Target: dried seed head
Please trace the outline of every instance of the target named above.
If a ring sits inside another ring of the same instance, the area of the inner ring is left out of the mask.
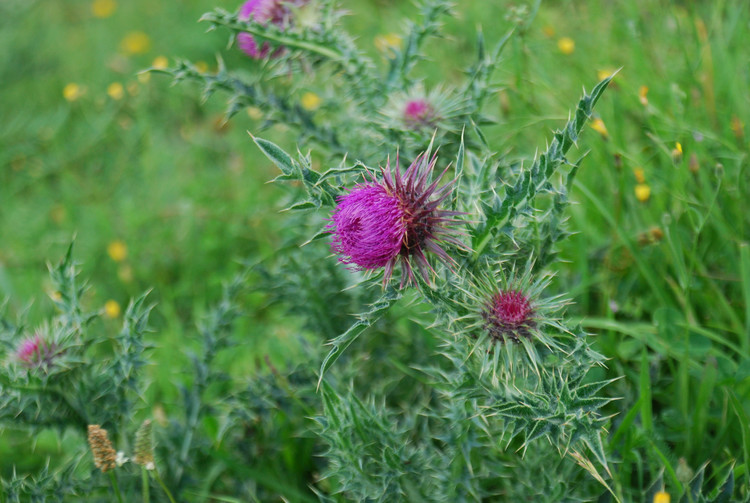
[[[483,313],[486,328],[491,336],[496,340],[502,342],[509,338],[515,342],[519,342],[521,336],[528,337],[530,334],[529,330],[535,326],[532,306],[528,298],[519,290],[507,290],[496,293],[487,304]]]
[[[88,425],[88,441],[94,458],[95,466],[104,472],[115,468],[117,457],[116,452],[111,442],[108,438],[108,434],[106,430],[97,425]]]
[[[397,160],[395,170],[391,169],[390,162],[382,171],[384,179],[378,180],[373,176],[372,181],[358,185],[347,194],[339,198],[328,229],[333,235],[332,250],[340,255],[339,260],[360,270],[385,268],[384,283],[389,280],[396,264],[400,262],[403,270],[401,286],[415,282],[413,263],[417,266],[425,280],[429,282],[429,273],[433,270],[426,257],[427,250],[433,253],[443,262],[450,265],[454,262],[441,246],[441,242],[464,248],[451,227],[463,223],[455,218],[459,213],[439,209],[440,204],[449,196],[452,182],[438,188],[438,184],[442,174],[432,182],[432,172],[437,160],[435,156],[428,162],[424,155],[420,155],[402,175]]]
[[[143,466],[149,470],[154,469],[154,459],[152,437],[152,422],[149,420],[145,420],[136,432],[135,451],[135,455],[134,462],[139,465]]]

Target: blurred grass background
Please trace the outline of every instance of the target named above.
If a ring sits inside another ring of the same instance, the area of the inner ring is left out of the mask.
[[[585,84],[589,90],[602,76],[622,68],[597,108],[599,116],[582,140],[581,149],[589,150],[574,190],[570,226],[576,233],[564,246],[558,286],[576,299],[572,311],[597,337],[599,348],[611,361],[608,376],[626,376],[608,391],[623,398],[615,407],[610,454],[620,462],[615,483],[628,483],[660,468],[676,480],[710,459],[717,467],[734,465],[736,475],[746,474],[750,457],[750,251],[747,244],[750,181],[747,169],[750,67],[746,49],[750,5],[745,1],[687,2],[656,0],[543,2],[529,30],[514,37],[495,76],[502,87],[488,103],[487,113],[499,121],[487,130],[491,146],[508,157],[530,158],[563,123]],[[0,180],[0,298],[8,297],[12,311],[27,311],[31,324],[52,311],[45,263],[59,258],[76,235],[76,255],[91,286],[87,302],[108,309],[113,325],[130,297],[154,287],[157,364],[152,368],[154,397],[167,403],[180,361],[173,356],[186,341],[197,311],[218,295],[220,284],[238,269],[237,260],[269,256],[283,239],[285,217],[278,214],[283,190],[263,184],[276,173],[250,142],[245,130],[258,133],[261,118],[243,112],[224,125],[221,96],[202,104],[195,86],[171,87],[165,76],[138,76],[137,71],[183,57],[213,68],[218,53],[234,67],[257,64],[227,46],[227,32],[206,32],[196,19],[217,5],[233,11],[238,4],[214,0],[167,2],[96,0],[56,2],[5,0],[0,8]],[[446,40],[431,40],[426,50],[432,57],[418,67],[430,84],[457,81],[474,57],[477,26],[491,45],[508,30],[523,3],[497,0],[461,3],[446,24]],[[402,17],[417,12],[411,2],[350,0],[345,22],[364,50],[379,60],[375,37],[402,31]],[[248,366],[242,359],[254,354],[286,352],[284,333],[295,330],[295,322],[263,308],[262,298],[250,297],[247,317],[238,329],[247,334],[248,352],[234,357],[239,371]],[[0,430],[0,474],[37,468],[65,446],[48,433],[29,440],[10,429]],[[296,147],[293,131],[276,128],[260,133],[286,147]]]

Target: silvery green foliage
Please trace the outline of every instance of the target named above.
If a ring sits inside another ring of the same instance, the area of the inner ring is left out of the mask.
[[[2,319],[0,335],[4,360],[8,363],[0,368],[0,421],[5,424],[19,424],[36,429],[54,426],[62,430],[71,426],[83,432],[89,424],[101,424],[115,432],[127,421],[143,387],[140,370],[146,362],[144,351],[148,348],[144,338],[148,328],[148,317],[153,306],[146,304],[146,294],[130,302],[123,318],[123,326],[119,333],[105,337],[92,325],[99,316],[99,312],[86,312],[80,300],[87,288],[78,282],[78,271],[73,261],[71,245],[60,263],[49,268],[54,294],[53,300],[59,314],[40,327],[27,327],[22,319],[14,323],[7,319]],[[54,350],[48,365],[27,368],[14,358],[13,351],[24,338],[33,333],[40,334]]]
[[[310,145],[333,156],[348,156],[355,159],[382,159],[385,152],[394,152],[398,149],[409,158],[427,147],[430,137],[437,127],[437,141],[447,153],[456,145],[466,123],[479,125],[493,122],[481,112],[485,98],[494,89],[489,80],[510,35],[505,36],[491,51],[486,49],[483,36],[479,35],[476,62],[466,69],[467,79],[459,88],[441,86],[428,90],[412,72],[417,62],[425,58],[421,48],[429,37],[440,36],[441,18],[451,13],[451,2],[444,0],[422,1],[419,21],[407,23],[402,48],[389,47],[386,54],[387,64],[383,69],[354,43],[355,37],[341,29],[341,13],[332,0],[313,0],[297,12],[298,22],[288,27],[238,19],[238,14],[219,9],[204,15],[201,20],[210,24],[211,29],[222,27],[228,29],[232,36],[245,32],[286,49],[283,53],[262,63],[259,68],[229,69],[220,58],[217,72],[201,72],[189,61],[178,61],[177,67],[156,71],[171,74],[176,81],[196,81],[202,84],[205,98],[220,90],[229,94],[228,118],[251,105],[263,111],[264,125],[283,124],[294,128],[300,145]],[[437,108],[438,118],[435,124],[425,129],[411,127],[400,119],[401,111],[392,109],[406,97],[429,94]],[[300,86],[312,85],[323,101],[319,110],[312,112],[302,107]]]
[[[328,372],[335,372],[335,363],[366,329],[370,328],[401,298],[402,292],[390,286],[350,328],[329,342],[332,347],[320,368],[326,414],[318,419],[320,435],[328,441],[329,477],[336,480],[335,491],[359,501],[392,501],[396,499],[439,501],[466,501],[520,494],[531,488],[565,502],[586,496],[582,489],[562,485],[559,477],[542,478],[550,487],[518,487],[518,478],[500,476],[510,465],[522,471],[536,468],[518,460],[530,451],[530,459],[547,459],[553,453],[560,464],[573,471],[577,461],[600,476],[587,456],[593,457],[606,474],[608,466],[601,435],[607,419],[600,411],[611,399],[598,395],[607,382],[592,381],[589,372],[603,363],[603,357],[591,349],[585,331],[564,321],[564,299],[550,295],[550,279],[533,257],[544,254],[551,259],[554,244],[565,235],[562,214],[576,163],[560,183],[555,183],[555,171],[567,163],[565,156],[607,83],[607,79],[582,99],[567,126],[557,134],[546,152],[504,184],[496,184],[498,165],[490,159],[481,160],[460,143],[456,165],[458,191],[454,205],[476,220],[470,232],[472,252],[452,248],[452,255],[460,258],[456,271],[436,263],[436,283],[419,282],[419,296],[432,307],[435,317],[431,329],[443,343],[430,364],[415,370],[432,397],[426,403],[395,408],[373,398],[362,401],[355,390],[347,390],[325,381]],[[364,170],[364,166],[319,173],[312,170],[308,157],[299,155],[297,160],[263,139],[255,142],[283,173],[281,180],[299,180],[307,191],[292,208],[331,208],[333,196],[343,192],[349,172]],[[495,290],[518,289],[533,301],[536,323],[519,343],[493,344],[482,321],[482,312]],[[548,210],[536,208],[535,201],[548,194],[556,203]],[[364,280],[366,285],[380,280],[379,274]]]
[[[19,503],[23,502],[38,503],[60,503],[64,501],[69,501],[71,497],[75,496],[79,497],[86,489],[90,489],[90,481],[83,481],[74,477],[75,464],[59,472],[52,472],[47,465],[39,472],[33,476],[18,476],[14,473],[10,480],[0,479],[0,503]]]
[[[259,500],[313,501],[313,491],[323,501],[502,501],[529,498],[541,501],[583,501],[601,493],[609,464],[602,442],[606,403],[595,371],[604,359],[591,348],[586,332],[565,318],[566,300],[553,291],[555,244],[567,236],[564,213],[577,164],[566,157],[610,79],[603,81],[582,98],[565,127],[531,164],[496,157],[484,136],[482,104],[493,88],[492,75],[509,35],[488,52],[480,34],[477,61],[467,69],[464,84],[431,89],[444,109],[432,128],[410,128],[388,109],[419,91],[423,81],[413,74],[426,39],[440,34],[440,18],[451,11],[447,0],[426,0],[421,5],[421,19],[407,26],[403,48],[391,50],[384,70],[355,46],[353,37],[343,31],[332,1],[312,1],[302,21],[287,29],[237,19],[237,15],[218,9],[202,18],[213,26],[246,33],[287,48],[279,57],[262,63],[260,72],[229,69],[221,61],[217,73],[203,73],[185,60],[169,71],[176,79],[202,82],[206,96],[220,90],[230,94],[229,117],[248,106],[261,108],[268,124],[286,124],[299,133],[298,143],[311,145],[327,159],[322,170],[315,170],[309,153],[290,154],[268,140],[253,138],[256,146],[281,170],[276,182],[292,182],[297,189],[288,207],[294,237],[272,257],[251,265],[225,287],[221,300],[209,310],[186,352],[191,362],[179,390],[178,413],[171,414],[166,425],[155,427],[158,469],[177,499],[230,495]],[[330,254],[325,223],[340,196],[392,155],[411,161],[421,150],[436,151],[443,167],[451,163],[456,182],[449,206],[465,215],[464,246],[446,246],[456,265],[436,264],[431,283],[419,279],[418,288],[399,289],[397,279],[381,288],[383,275],[347,272]],[[9,365],[0,369],[0,419],[19,418],[25,426],[71,425],[81,430],[95,421],[126,437],[135,430],[145,383],[139,379],[147,348],[144,337],[150,308],[143,297],[131,303],[120,335],[104,339],[85,336],[97,315],[84,311],[70,252],[52,272],[61,313],[46,329],[63,348],[53,381]],[[248,274],[270,305],[280,304],[319,339],[302,343],[306,356],[279,368],[259,358],[257,374],[237,380],[219,364],[216,356],[239,346],[234,334]],[[504,288],[518,289],[532,301],[534,321],[516,342],[492,340],[482,316],[493,294]],[[314,113],[300,105],[299,86],[311,82],[319,86],[324,105]],[[26,328],[4,320],[0,340],[9,351]],[[88,342],[110,345],[112,357],[90,359]],[[133,498],[137,490],[132,476],[124,491]],[[16,478],[4,486],[26,487]],[[69,395],[56,388],[64,379]]]
[[[338,14],[328,1],[316,5],[318,14],[297,26],[281,28],[238,19],[236,14],[220,10],[205,15],[202,20],[286,47],[283,56],[264,64],[265,78],[246,79],[245,73],[221,66],[217,74],[202,74],[186,61],[168,71],[176,78],[203,81],[206,95],[220,89],[230,92],[229,116],[248,105],[262,108],[269,124],[280,122],[299,130],[302,144],[309,142],[330,155],[330,169],[315,171],[309,154],[291,155],[267,140],[254,138],[256,145],[282,172],[275,181],[295,181],[303,188],[287,210],[331,213],[339,197],[391,155],[412,160],[418,152],[440,146],[440,164],[452,161],[456,180],[451,209],[467,214],[465,246],[446,248],[457,263],[454,269],[435,263],[434,283],[420,281],[417,294],[407,293],[409,301],[426,303],[433,313],[422,325],[437,345],[429,356],[398,352],[379,360],[403,371],[402,379],[375,374],[356,352],[364,350],[361,335],[393,321],[392,313],[406,293],[390,284],[356,316],[354,323],[329,340],[330,347],[320,366],[318,382],[325,405],[316,430],[326,443],[328,494],[359,501],[462,501],[531,495],[550,501],[578,501],[598,492],[594,478],[604,479],[609,468],[601,435],[608,420],[601,410],[611,401],[599,393],[608,383],[596,381],[591,370],[603,364],[603,357],[591,349],[586,332],[565,320],[565,300],[552,294],[549,270],[555,258],[556,243],[567,236],[565,217],[569,191],[580,161],[566,158],[610,79],[606,79],[582,98],[565,127],[555,133],[547,149],[528,165],[495,157],[482,132],[482,102],[492,89],[491,76],[508,36],[488,53],[480,35],[478,60],[468,71],[465,85],[440,91],[450,112],[428,132],[406,127],[389,108],[411,96],[422,82],[412,74],[425,38],[439,34],[439,17],[450,11],[447,1],[424,1],[421,21],[410,24],[402,50],[393,49],[384,73],[357,48],[336,22]],[[534,328],[516,344],[493,343],[481,318],[488,302],[505,285],[524,292],[534,304]],[[300,106],[294,83],[306,78],[293,73],[291,85],[278,85],[273,76],[290,74],[292,68],[312,69],[317,77],[335,74],[335,100],[324,99],[323,110],[313,114]],[[551,473],[534,483],[520,473],[536,472],[546,464],[583,482],[573,487]],[[359,285],[339,295],[345,298],[354,290],[375,291],[382,274],[358,276]],[[327,249],[323,225],[304,240],[306,249]],[[579,464],[595,476],[586,479]],[[367,359],[377,354],[368,343]],[[290,274],[277,276],[282,285]]]
[[[710,465],[706,463],[693,474],[685,479],[684,490],[681,495],[677,495],[671,499],[680,503],[709,503],[750,502],[750,495],[745,495],[738,498],[734,496],[735,482],[734,465],[731,465],[713,469],[712,477],[708,476],[706,472]],[[664,489],[664,474],[662,473],[654,480],[644,496],[644,501],[653,501],[655,494]],[[610,495],[603,495],[600,501],[605,502],[613,501]],[[715,480],[709,481],[710,477]]]

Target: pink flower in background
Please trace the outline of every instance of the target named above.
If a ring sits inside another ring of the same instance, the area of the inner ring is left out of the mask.
[[[306,4],[309,0],[249,0],[241,6],[238,18],[241,20],[248,20],[252,19],[260,23],[266,23],[270,22],[278,26],[282,27],[290,24],[292,11],[289,6],[300,6]],[[268,42],[263,42],[261,46],[250,33],[241,33],[236,36],[239,48],[253,59],[262,59],[268,56],[270,50],[270,46]],[[279,48],[271,55],[274,57],[279,55],[283,52],[283,48]]]
[[[383,178],[380,182],[372,175],[372,181],[358,185],[347,194],[338,198],[338,205],[327,228],[333,234],[332,249],[339,254],[341,263],[352,264],[359,270],[385,268],[384,283],[389,280],[397,263],[401,262],[403,270],[401,286],[415,282],[411,259],[415,262],[425,281],[429,281],[429,271],[433,271],[426,257],[426,252],[430,251],[446,264],[454,264],[453,259],[444,251],[439,242],[446,242],[462,248],[463,244],[455,238],[450,227],[463,223],[454,218],[461,213],[438,209],[439,205],[450,195],[452,182],[438,188],[438,183],[444,172],[434,181],[430,181],[437,158],[427,159],[421,154],[402,175],[397,162],[394,171],[389,164],[382,170]]]
[[[411,127],[432,126],[435,120],[435,108],[425,99],[420,98],[407,101],[404,110],[404,122]]]
[[[54,345],[48,344],[40,334],[36,334],[32,337],[26,338],[20,345],[16,351],[16,357],[25,367],[33,367],[42,364],[49,364],[52,360]]]
[[[520,290],[507,290],[496,293],[489,302],[483,315],[489,332],[492,337],[502,342],[507,338],[519,342],[519,336],[529,336],[529,328],[534,327],[533,310],[528,298]]]

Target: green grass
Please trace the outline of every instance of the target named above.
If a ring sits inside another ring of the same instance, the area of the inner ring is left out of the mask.
[[[574,309],[610,361],[606,377],[625,376],[608,391],[624,398],[612,405],[611,454],[620,464],[613,471],[615,487],[650,485],[649,475],[663,471],[667,487],[676,490],[681,484],[680,459],[694,471],[709,460],[708,478],[732,463],[737,476],[748,472],[750,456],[750,253],[747,242],[750,192],[745,124],[750,124],[750,69],[747,64],[746,38],[750,6],[741,0],[687,4],[655,0],[614,2],[543,2],[527,33],[513,39],[496,76],[503,89],[487,102],[487,113],[500,120],[486,130],[493,148],[504,156],[528,158],[563,122],[582,85],[593,88],[599,70],[623,68],[596,108],[609,133],[608,139],[588,127],[580,146],[587,154],[574,187],[570,226],[577,233],[561,248],[566,264],[556,283],[576,299]],[[134,75],[160,55],[213,63],[217,51],[234,66],[254,64],[225,49],[226,32],[207,33],[194,21],[217,2],[121,2],[111,18],[93,19],[88,2],[10,2],[0,6],[0,111],[0,297],[9,297],[12,312],[27,308],[31,325],[52,311],[44,262],[61,257],[72,236],[76,236],[76,255],[92,285],[86,300],[93,307],[113,298],[124,306],[128,298],[154,287],[157,364],[148,370],[155,379],[154,398],[169,407],[180,359],[173,356],[192,338],[195,312],[218,295],[220,283],[238,269],[237,259],[268,257],[283,240],[282,189],[263,184],[276,174],[244,132],[258,132],[259,122],[242,113],[220,127],[223,104],[218,96],[203,105],[194,86],[170,87],[166,79],[155,75],[145,84]],[[466,2],[446,24],[449,40],[434,40],[427,45],[434,58],[419,65],[430,83],[455,81],[474,53],[474,28],[481,23],[490,46],[511,26],[503,19],[509,2]],[[237,372],[250,372],[253,354],[285,352],[282,328],[294,330],[276,309],[266,309],[262,295],[248,298],[248,317],[238,330],[252,333],[247,343],[263,345],[226,359]],[[368,53],[376,54],[373,37],[402,28],[395,20],[416,10],[408,2],[359,0],[348,3],[348,24]],[[20,441],[12,429],[0,432],[0,474],[37,467],[63,451],[50,436]],[[125,56],[118,47],[124,35],[137,30],[149,34],[152,47],[144,54]],[[644,203],[635,197],[635,168],[642,168],[652,194]],[[118,264],[107,256],[107,245],[117,239],[127,244],[128,257]],[[73,81],[86,90],[74,103],[63,99],[63,87]],[[294,136],[278,128],[261,134],[294,148]],[[561,55],[556,41],[564,35],[575,39],[575,52]],[[111,100],[105,90],[114,81],[126,87],[122,100]],[[648,86],[645,106],[638,94]],[[672,154],[679,142],[683,155]]]

